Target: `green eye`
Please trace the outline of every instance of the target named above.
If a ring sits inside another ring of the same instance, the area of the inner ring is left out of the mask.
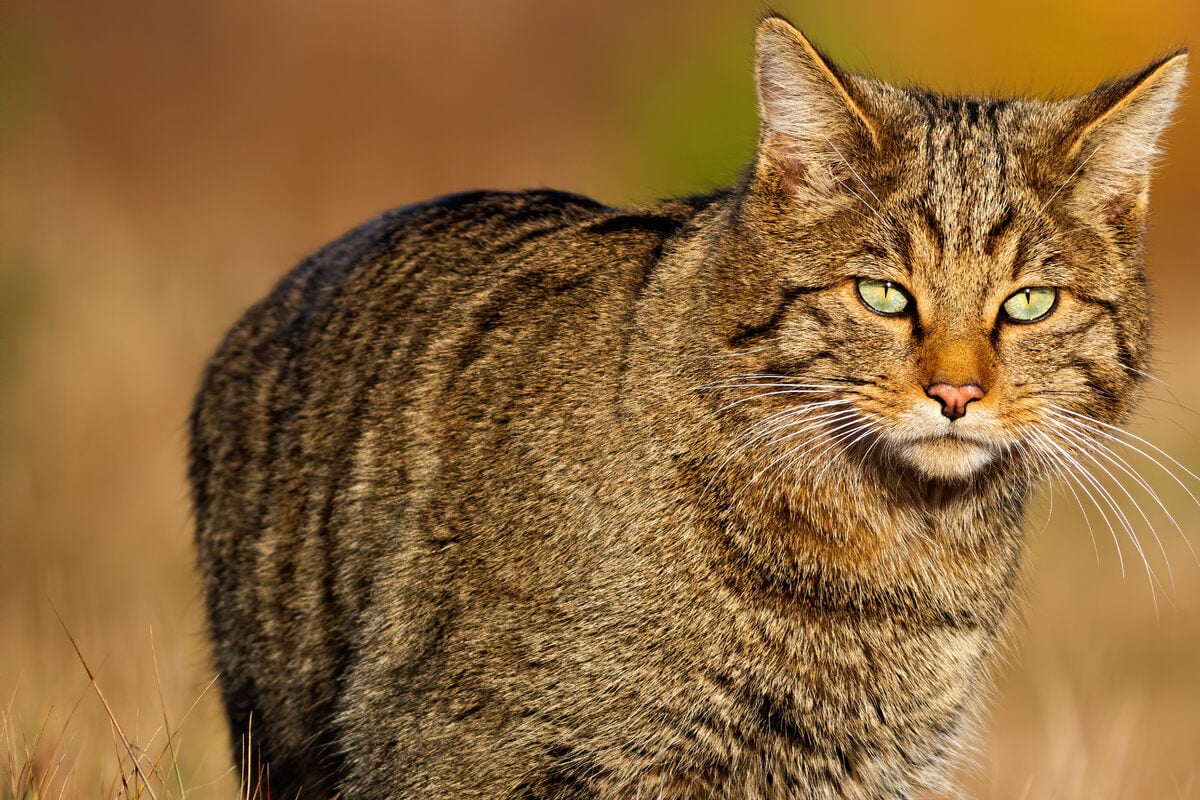
[[[1003,310],[1010,320],[1021,322],[1031,322],[1040,320],[1049,314],[1055,306],[1057,297],[1057,289],[1049,287],[1031,287],[1020,290],[1008,298],[1003,305]]]
[[[906,291],[897,284],[890,281],[882,281],[862,278],[857,280],[857,287],[858,293],[863,302],[872,310],[885,315],[897,315],[903,313],[910,304],[910,299]]]

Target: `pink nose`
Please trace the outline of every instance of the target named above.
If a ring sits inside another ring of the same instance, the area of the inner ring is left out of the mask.
[[[963,417],[966,412],[966,407],[970,402],[981,399],[985,393],[984,389],[976,384],[968,384],[961,386],[954,386],[944,383],[936,383],[926,388],[926,392],[928,396],[937,400],[942,406],[942,414],[952,420]]]

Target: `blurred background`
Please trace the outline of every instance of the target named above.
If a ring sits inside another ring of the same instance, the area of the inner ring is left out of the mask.
[[[192,558],[184,470],[184,423],[202,363],[240,312],[307,252],[384,208],[462,189],[556,186],[627,205],[727,184],[750,157],[756,134],[751,66],[752,34],[763,5],[749,0],[403,2],[380,0],[7,0],[0,16],[0,796],[108,796],[137,793],[131,751],[160,796],[227,797],[237,792],[208,659]],[[1069,489],[1047,492],[1031,515],[1027,602],[983,729],[978,765],[962,775],[973,796],[984,798],[1200,798],[1200,569],[1186,541],[1142,490],[1126,481],[1150,519],[1140,518],[1115,487],[1163,585],[1153,588],[1130,541],[1116,528],[1122,553],[1096,512],[1085,519]],[[956,92],[1067,94],[1136,68],[1200,34],[1200,4],[1194,0],[946,2],[780,2],[776,4],[842,65],[887,79]],[[1134,430],[1182,463],[1164,462],[1198,495],[1200,464],[1200,267],[1200,105],[1191,94],[1178,114],[1155,187],[1148,263],[1160,306],[1158,378]],[[1139,461],[1193,545],[1200,549],[1200,511],[1165,472]],[[85,661],[111,709],[111,717],[88,682]]]

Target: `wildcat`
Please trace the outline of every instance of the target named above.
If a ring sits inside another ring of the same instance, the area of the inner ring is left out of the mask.
[[[1130,411],[1147,358],[1149,317],[1142,248],[1151,161],[1185,75],[1183,52],[1081,97],[1055,101],[948,98],[842,72],[781,17],[768,15],[758,27],[755,62],[762,135],[751,167],[735,189],[623,211],[558,191],[462,194],[385,213],[308,258],[236,324],[208,366],[191,421],[191,470],[200,564],[223,696],[244,774],[262,773],[272,797],[421,798],[906,798],[927,790],[947,792],[987,686],[986,667],[1004,633],[1021,563],[1023,510],[1038,480],[1085,429],[1119,423]]]

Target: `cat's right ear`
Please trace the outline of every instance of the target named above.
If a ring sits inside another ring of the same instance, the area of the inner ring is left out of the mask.
[[[1077,129],[1068,137],[1068,157],[1078,177],[1071,197],[1077,211],[1098,214],[1112,224],[1132,213],[1138,219],[1146,210],[1151,172],[1159,152],[1158,142],[1179,101],[1186,75],[1187,52],[1179,51],[1151,65],[1140,73],[1103,86],[1086,96],[1070,101],[1075,111]]]
[[[854,188],[849,183],[857,180],[851,161],[866,149],[873,152],[878,149],[879,137],[877,127],[855,98],[846,79],[794,26],[779,16],[767,16],[757,29],[755,69],[761,127],[755,178],[788,189],[798,200],[825,204],[839,197],[853,197]]]

